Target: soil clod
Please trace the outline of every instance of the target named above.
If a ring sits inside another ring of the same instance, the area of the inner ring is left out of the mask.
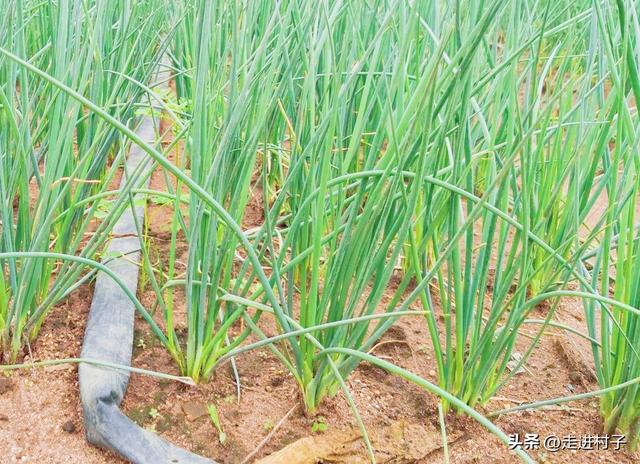
[[[63,424],[62,428],[65,432],[70,433],[75,433],[76,429],[74,422],[72,420],[68,420]]]
[[[205,404],[200,403],[190,401],[192,402],[187,402],[182,404],[182,409],[186,416],[188,420],[192,422],[202,417],[207,415],[208,413],[207,409]]]
[[[13,383],[11,379],[7,378],[0,377],[0,395],[1,395],[10,391],[13,390]]]

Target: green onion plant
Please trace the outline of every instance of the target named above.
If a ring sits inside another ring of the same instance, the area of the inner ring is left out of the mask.
[[[122,195],[114,205],[112,217],[98,225],[93,220],[99,202],[90,199],[107,191],[126,153],[125,142],[114,129],[94,114],[85,113],[79,103],[44,79],[30,73],[22,66],[4,56],[0,60],[0,250],[5,253],[52,252],[94,258],[100,251],[118,214],[128,206],[128,195]],[[0,20],[0,47],[28,60],[34,66],[47,72],[50,77],[84,94],[111,115],[129,124],[134,124],[140,89],[136,82],[147,82],[158,62],[162,47],[155,35],[161,23],[162,10],[153,5],[128,2],[89,2],[77,0],[62,0],[58,2],[39,2],[24,0],[2,0],[0,7],[4,14]],[[78,284],[85,268],[80,262],[25,258],[18,256],[0,260],[0,354],[9,361],[15,361],[23,346],[35,337],[47,313]]]

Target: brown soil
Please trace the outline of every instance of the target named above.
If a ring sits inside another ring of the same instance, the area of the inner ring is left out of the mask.
[[[37,463],[41,464],[76,463],[100,464],[125,462],[111,453],[90,446],[85,442],[81,408],[79,402],[79,392],[76,366],[69,364],[15,371],[6,376],[0,375],[9,387],[4,391],[0,390],[0,454],[2,463]],[[43,327],[40,335],[24,361],[76,357],[80,355],[82,339],[92,294],[91,289],[85,286],[70,296],[67,301],[54,308]]]
[[[238,403],[234,381],[227,367],[220,368],[211,382],[194,387],[137,375],[133,376],[123,408],[133,420],[184,447],[223,463],[241,463],[284,417],[288,416],[254,457],[262,458],[304,437],[322,444],[328,462],[360,463],[367,461],[353,416],[342,394],[324,401],[315,417],[307,417],[300,411],[296,383],[269,351],[254,351],[237,359],[242,385],[242,395]],[[8,458],[2,462],[46,463],[118,463],[122,461],[110,453],[89,446],[84,440],[75,366],[65,366],[16,371],[0,391],[0,453]],[[410,463],[444,462],[436,398],[374,366],[363,363],[349,379],[348,385],[374,443],[379,462]],[[524,402],[596,389],[589,364],[590,354],[582,339],[550,330],[527,365],[487,407],[486,412]],[[559,407],[507,415],[495,421],[507,433],[528,433],[582,436],[601,432],[597,401],[588,400]],[[91,294],[90,288],[84,287],[52,312],[27,360],[78,356]],[[446,420],[451,463],[512,463],[519,462],[496,438],[470,419],[450,414]],[[406,319],[398,321],[375,350],[375,354],[434,381],[433,360],[426,343],[428,336],[422,319]],[[172,360],[139,320],[137,327],[134,366],[176,373]],[[530,454],[541,462],[566,463],[629,463],[638,462],[638,455],[611,450],[546,453],[535,451]],[[186,418],[184,407],[216,404],[227,440],[223,446],[218,441],[218,435],[207,416]],[[558,316],[564,322],[578,327],[582,318],[577,301],[567,300],[559,310]],[[328,424],[325,432],[310,432],[315,421]],[[327,443],[340,444],[343,454]]]

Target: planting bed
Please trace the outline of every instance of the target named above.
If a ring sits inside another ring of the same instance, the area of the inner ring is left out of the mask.
[[[212,462],[222,464],[337,463],[640,463],[640,47],[640,0],[331,0],[142,0],[0,0],[0,91],[0,461],[32,463],[120,463],[123,455],[137,464]],[[126,252],[108,245],[127,242]],[[203,458],[169,447],[167,441]],[[142,156],[146,166],[126,161]]]
[[[220,369],[212,383],[198,387],[190,387],[137,375],[133,376],[124,405],[127,415],[145,427],[152,427],[163,436],[190,450],[226,463],[240,463],[291,409],[296,407],[255,458],[264,457],[303,437],[312,437],[325,444],[317,454],[328,462],[367,462],[363,446],[359,441],[351,413],[341,395],[328,401],[319,412],[328,426],[325,433],[310,433],[316,417],[307,417],[300,411],[295,384],[268,351],[258,351],[239,357],[238,364],[244,388],[239,404],[235,395],[235,385],[227,369]],[[90,446],[84,440],[75,366],[65,366],[21,371],[11,375],[8,390],[0,394],[0,450],[13,456],[8,462],[79,462],[91,464],[124,462],[112,454]],[[443,462],[436,398],[378,368],[363,364],[348,382],[370,433],[382,439],[376,446],[381,462],[418,463]],[[597,385],[589,376],[587,348],[580,339],[552,330],[556,335],[545,340],[527,366],[528,371],[517,376],[501,397],[490,403],[494,409],[540,398],[553,397],[595,389]],[[531,433],[581,436],[601,433],[597,400],[585,400],[546,410],[511,414],[496,421],[508,433]],[[82,288],[45,325],[42,335],[32,348],[35,360],[78,356],[91,296],[90,288]],[[485,464],[515,462],[513,456],[489,433],[466,417],[453,417],[447,422],[452,462]],[[419,321],[402,320],[386,335],[376,353],[427,378],[434,378],[433,362],[422,342],[425,329]],[[134,365],[163,372],[176,372],[173,364],[163,349],[154,345],[154,339],[141,321],[137,326],[136,339],[140,346],[135,352]],[[627,452],[562,451],[558,453],[546,453],[547,463],[635,463],[640,455]],[[206,415],[191,421],[182,407],[198,409],[213,402],[217,405],[227,442],[222,446],[217,440],[217,432]],[[568,301],[559,312],[563,320],[577,326],[582,319],[580,306]],[[329,445],[346,441],[347,455]],[[70,421],[74,425],[71,432],[65,430]],[[540,459],[543,453],[532,453]]]
[[[267,349],[242,354],[237,360],[242,388],[239,402],[235,382],[229,365],[220,368],[210,383],[194,387],[134,374],[122,410],[134,421],[185,448],[223,463],[239,463],[252,456],[251,460],[267,464],[301,462],[367,463],[367,454],[347,402],[341,394],[327,400],[315,415],[304,415],[295,382]],[[11,462],[51,462],[118,463],[123,461],[110,452],[93,448],[84,441],[81,410],[78,401],[77,368],[71,364],[14,372],[0,395],[0,450],[13,456]],[[374,445],[379,463],[444,463],[437,398],[373,365],[363,363],[347,381]],[[482,411],[489,412],[539,399],[558,397],[597,389],[587,342],[582,338],[551,327],[522,372]],[[512,413],[496,419],[496,424],[508,433],[583,437],[602,433],[597,398],[541,410]],[[48,321],[26,360],[78,357],[92,293],[91,285],[85,285],[55,312]],[[418,317],[400,319],[378,343],[372,352],[435,383],[435,363],[425,342],[428,335],[423,321]],[[450,413],[446,423],[451,463],[514,463],[516,458],[493,435],[467,417]],[[133,366],[160,372],[179,374],[166,350],[160,346],[144,321],[136,318]],[[537,451],[531,453],[539,462],[562,463],[636,463],[640,454],[627,451]],[[151,202],[147,208],[148,230],[151,258],[166,255],[169,241],[168,223],[173,212],[169,206]],[[578,330],[584,323],[583,309],[578,299],[566,299],[558,310],[556,319]],[[262,222],[261,189],[256,184],[242,227],[249,229]],[[222,445],[205,409],[211,403],[217,407],[226,440]],[[144,307],[154,307],[155,295],[147,286],[138,292]],[[152,176],[151,189],[166,191],[165,179],[158,171]],[[177,300],[178,326],[184,328],[184,300]],[[539,305],[530,318],[544,318],[549,306]],[[274,324],[265,320],[265,332],[269,337],[277,334]],[[393,279],[385,300],[391,297],[399,279]],[[178,248],[185,255],[187,247],[183,241]],[[317,423],[326,424],[326,430],[317,431]],[[167,133],[168,124],[165,120],[163,133]],[[165,136],[165,146],[173,139]]]

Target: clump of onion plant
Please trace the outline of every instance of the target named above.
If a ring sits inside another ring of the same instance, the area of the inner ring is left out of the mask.
[[[545,327],[553,317],[555,305],[549,309],[538,333],[520,354],[516,352],[516,343],[539,294],[552,286],[562,287],[567,281],[581,278],[582,255],[595,235],[587,233],[584,242],[579,234],[599,194],[604,191],[606,182],[597,175],[604,165],[600,155],[610,134],[607,122],[609,108],[597,95],[596,53],[574,54],[577,47],[584,46],[584,21],[567,21],[564,8],[533,9],[534,21],[523,23],[519,6],[511,2],[502,9],[502,16],[487,25],[488,42],[497,44],[503,36],[506,42],[486,53],[476,55],[466,68],[461,68],[450,85],[462,99],[449,99],[438,115],[432,134],[432,145],[439,148],[440,176],[427,182],[421,204],[428,205],[410,240],[413,257],[409,263],[420,282],[413,294],[427,309],[427,323],[438,369],[439,385],[472,406],[485,403],[509,380],[533,351]],[[473,30],[472,24],[458,32],[463,39]],[[436,28],[426,19],[423,26],[430,31]]]
[[[610,30],[600,30],[594,41],[605,57],[607,76],[612,85],[608,98],[612,122],[607,147],[603,151],[604,168],[602,176],[606,184],[606,209],[603,214],[604,230],[599,236],[600,242],[593,254],[592,284],[602,296],[627,305],[627,307],[601,305],[596,301],[585,299],[585,305],[589,335],[601,342],[592,344],[597,377],[600,387],[609,390],[600,397],[600,408],[604,423],[604,432],[610,434],[621,431],[635,449],[640,438],[639,406],[640,394],[636,380],[640,375],[640,356],[638,352],[638,342],[640,335],[640,316],[628,308],[640,309],[640,162],[637,149],[640,135],[638,109],[629,104],[630,100],[640,101],[640,82],[638,78],[638,55],[632,51],[637,41],[637,19],[628,14],[633,5],[628,2],[619,1],[616,10],[604,10],[599,4],[594,12],[598,21],[610,21],[620,27]]]
[[[114,218],[126,207],[129,198],[125,194],[113,206],[114,216],[89,233],[99,202],[91,199],[106,192],[122,161],[125,150],[116,130],[94,114],[86,114],[78,102],[6,55],[10,53],[45,71],[49,78],[70,87],[102,107],[112,116],[128,123],[133,123],[136,103],[142,91],[137,83],[148,80],[160,56],[160,43],[147,37],[160,30],[161,11],[146,4],[133,5],[129,2],[85,2],[77,0],[62,0],[58,2],[25,1],[0,1],[0,8],[5,13],[0,20],[0,44],[3,54],[0,64],[0,251],[15,254],[0,261],[0,351],[8,361],[15,361],[23,345],[35,337],[47,313],[76,286],[85,267],[79,262],[20,256],[20,253],[55,253],[93,258],[107,239]]]

